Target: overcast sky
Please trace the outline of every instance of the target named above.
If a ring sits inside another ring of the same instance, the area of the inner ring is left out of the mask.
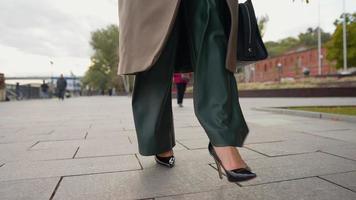
[[[117,0],[0,0],[0,73],[5,73],[6,76],[49,75],[52,73],[56,75],[61,73],[68,74],[72,71],[75,75],[83,75],[90,63],[90,56],[92,52],[88,42],[90,39],[90,32],[99,28],[118,22],[117,4]],[[257,16],[268,15],[270,19],[267,25],[267,30],[264,40],[277,40],[289,36],[295,36],[309,27],[316,27],[318,20],[318,0],[311,0],[311,4],[305,4],[298,0],[294,3],[290,0],[253,0]],[[342,0],[321,0],[321,27],[331,33],[334,29],[333,21],[340,16],[342,12]],[[346,0],[347,4],[347,12],[356,12],[356,0]],[[51,60],[55,63],[52,69],[50,63]]]

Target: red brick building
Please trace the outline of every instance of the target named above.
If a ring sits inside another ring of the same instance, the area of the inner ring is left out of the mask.
[[[310,70],[310,76],[314,76],[318,75],[318,49],[305,49],[303,50],[299,50],[287,53],[283,55],[269,58],[263,61],[256,63],[254,67],[248,67],[247,70],[250,71],[248,80],[251,82],[279,81],[280,79],[287,78],[299,78],[304,77],[304,70]],[[323,56],[322,61],[321,74],[323,75],[335,73],[337,71],[325,58],[326,53],[326,49],[322,48],[322,54]]]

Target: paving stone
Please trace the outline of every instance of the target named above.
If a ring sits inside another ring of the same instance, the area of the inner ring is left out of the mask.
[[[93,140],[90,142],[86,141],[82,144],[81,145],[77,154],[76,157],[88,157],[103,156],[118,155],[122,155],[133,154],[137,153],[137,144],[131,144],[126,136],[126,141],[114,141],[108,140],[102,141],[104,140],[99,140],[97,141]]]
[[[51,195],[55,188],[59,180],[59,178],[46,178],[44,179],[19,180],[17,181],[1,181],[0,184],[0,198],[4,200],[46,200],[50,199]]]
[[[35,142],[40,140],[44,140],[46,139],[46,135],[6,135],[8,136],[4,136],[0,137],[0,145],[3,144],[15,143],[28,142]]]
[[[35,145],[31,148],[31,150],[35,150],[54,149],[60,149],[69,148],[78,147],[84,143],[86,141],[83,139],[79,139],[81,140],[60,140],[44,141],[40,141]]]
[[[345,141],[350,143],[354,143],[356,147],[356,130],[354,129],[338,129],[340,130],[319,131],[315,131],[311,132],[311,134],[316,135],[333,139]]]
[[[338,173],[351,171],[356,170],[356,161],[347,160],[342,158],[322,153],[309,153],[305,154],[269,158],[255,159],[248,161],[248,164],[258,176],[254,180],[240,184],[245,185],[252,185],[294,179]]]
[[[24,154],[27,150],[29,148],[35,143],[33,142],[20,142],[20,143],[2,144],[0,144],[0,160],[6,161],[12,158],[16,158],[19,154],[20,155]]]
[[[306,178],[308,179],[294,180],[251,187],[237,188],[238,187],[230,188],[222,188],[218,190],[192,194],[180,195],[168,197],[156,198],[156,200],[193,200],[197,199],[202,200],[217,200],[215,199],[232,200],[240,199],[247,200],[305,200],[333,200],[337,199],[348,200],[352,200],[356,198],[356,194],[348,190],[344,189],[325,181],[321,180],[317,178]]]
[[[0,154],[0,157],[2,161],[9,162],[25,161],[46,160],[64,159],[68,159],[72,158],[77,150],[77,147],[66,147],[68,148],[58,149],[47,149],[31,150],[17,151],[16,153],[8,154]]]
[[[143,171],[136,171],[93,175],[69,177],[65,177],[57,191],[54,199],[79,200],[95,200],[99,199],[103,200],[116,199],[140,199],[151,198],[159,196],[173,195],[177,194],[207,191],[215,189],[225,185],[237,186],[224,181],[219,181],[216,171],[208,165],[199,165],[189,164],[182,167],[175,167],[171,169],[161,167],[149,168]]]
[[[124,156],[100,157],[91,158],[73,159],[60,160],[42,161],[34,161],[30,162],[28,161],[20,162],[8,163],[0,169],[0,181],[25,179],[54,177],[75,175],[86,174],[99,173],[112,172],[132,170],[137,170],[141,169],[137,159],[134,155],[128,155]]]
[[[123,131],[116,133],[116,132],[114,133],[108,132],[100,134],[92,134],[88,133],[86,137],[87,140],[98,139],[105,139],[118,140],[122,140],[123,137],[127,137],[131,136],[131,133],[128,133],[124,131]]]
[[[189,149],[193,150],[194,149],[198,149],[207,148],[209,141],[208,137],[207,136],[204,138],[192,139],[178,140],[181,144]]]
[[[277,115],[274,116],[274,117],[270,115],[269,117],[263,118],[251,118],[245,121],[257,124],[263,126],[281,125],[284,125],[293,124],[293,121],[291,120],[284,119]]]
[[[208,137],[207,136],[207,135],[203,128],[199,127],[189,127],[187,128],[176,128],[175,131],[175,138],[178,140],[197,139],[200,139]]]
[[[325,147],[320,150],[323,152],[329,153],[331,154],[346,158],[351,159],[356,161],[356,146],[354,145],[346,145],[344,146],[330,147]]]
[[[69,140],[80,139],[84,139],[84,138],[87,133],[85,130],[79,129],[62,129],[60,130],[56,129],[51,135],[46,137],[46,140]]]
[[[354,129],[354,125],[351,124],[353,123],[347,123],[334,120],[317,119],[311,118],[307,118],[310,120],[304,121],[302,122],[304,123],[292,123],[288,125],[288,129],[293,130],[300,131],[311,132],[320,131],[320,132],[324,131],[328,131],[344,129]]]
[[[286,141],[266,143],[250,144],[246,144],[246,147],[257,151],[270,156],[276,156],[294,154],[304,153],[311,152],[315,152],[327,148],[335,148],[342,147],[348,144],[346,142],[330,139],[318,137],[310,135],[305,135],[300,138],[296,139],[291,139]]]
[[[321,177],[330,181],[337,184],[354,191],[355,193],[356,191],[356,171],[352,171],[354,172],[341,173],[339,174],[334,174],[330,175],[322,176]]]
[[[0,125],[0,165],[6,163],[0,169],[0,199],[13,197],[11,190],[24,191],[28,199],[41,199],[36,189],[31,189],[29,180],[51,177],[57,181],[60,176],[65,176],[58,189],[55,199],[136,199],[174,196],[179,199],[209,199],[204,192],[211,192],[212,199],[229,199],[229,195],[235,199],[354,199],[350,190],[344,188],[354,188],[354,174],[345,172],[355,171],[356,150],[354,133],[356,129],[355,123],[268,113],[250,110],[254,107],[310,105],[349,105],[356,104],[355,98],[241,98],[240,102],[250,129],[245,145],[266,154],[279,157],[268,157],[246,148],[240,148],[241,153],[250,167],[258,174],[258,178],[250,182],[242,183],[243,188],[227,182],[226,178],[220,181],[214,168],[213,161],[207,150],[208,138],[194,115],[193,99],[185,99],[184,108],[175,107],[176,101],[172,98],[177,143],[175,154],[177,158],[176,167],[172,169],[163,168],[155,163],[153,157],[143,157],[137,154],[137,142],[132,115],[130,97],[85,97],[83,98],[73,98],[63,102],[55,100],[43,101],[28,101],[0,103],[1,116]],[[3,188],[1,184],[10,180],[14,180],[12,185]],[[42,182],[33,182],[33,186],[41,189]],[[84,157],[70,159],[80,146],[76,155]],[[286,155],[292,153],[304,153],[301,155]],[[55,184],[48,183],[48,187],[54,187]],[[45,199],[50,199],[44,190]],[[30,117],[23,113],[32,113]],[[183,196],[189,192],[193,195]],[[322,152],[309,153],[318,150]],[[143,167],[142,171],[138,159]],[[188,150],[185,145],[193,150]]]

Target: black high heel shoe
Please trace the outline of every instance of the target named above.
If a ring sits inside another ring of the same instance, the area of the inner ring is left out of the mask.
[[[222,179],[222,172],[221,168],[223,168],[227,177],[228,181],[233,182],[240,182],[249,180],[255,178],[257,175],[255,173],[251,172],[251,169],[247,166],[246,168],[242,168],[231,170],[226,170],[221,161],[217,155],[211,143],[210,142],[208,147],[210,155],[214,158],[214,159],[216,163],[220,179]]]
[[[157,155],[155,155],[155,159],[157,163],[166,167],[170,168],[174,167],[175,163],[175,158],[174,156],[166,157],[161,157]]]

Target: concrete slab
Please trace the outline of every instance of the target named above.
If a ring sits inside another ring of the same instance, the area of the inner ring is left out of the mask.
[[[309,133],[315,135],[332,139],[345,141],[350,143],[354,143],[355,147],[356,145],[356,129],[335,129],[337,130],[319,131],[314,131]]]
[[[68,148],[58,149],[43,149],[35,150],[27,151],[29,150],[23,151],[19,151],[14,154],[15,153],[9,154],[1,154],[0,157],[3,161],[8,162],[29,161],[49,160],[64,159],[71,159],[74,155],[77,150],[77,147],[66,147]]]
[[[68,177],[64,178],[54,198],[56,200],[62,199],[71,200],[95,200],[99,199],[103,200],[116,199],[140,199],[153,198],[158,196],[175,195],[183,193],[192,193],[212,190],[225,185],[237,186],[220,180],[219,182],[217,172],[207,165],[192,165],[188,164],[183,167],[177,167],[170,169],[162,167],[149,168],[143,171],[138,171],[103,174],[82,176]]]
[[[325,147],[320,151],[324,152],[338,156],[353,160],[355,160],[356,162],[356,146],[352,144],[353,145],[347,145],[340,147],[342,146],[334,147]]]
[[[84,144],[85,140],[84,139],[81,139],[77,140],[56,140],[44,141],[40,141],[29,150],[37,150],[54,149],[60,149],[78,147],[83,144]]]
[[[241,98],[240,102],[250,129],[245,145],[254,149],[240,148],[240,152],[248,164],[258,175],[257,179],[242,184],[242,188],[235,184],[228,183],[226,179],[219,180],[211,158],[207,150],[208,138],[195,117],[192,99],[185,99],[184,108],[176,108],[174,99],[172,100],[175,123],[177,144],[175,154],[177,158],[176,167],[172,169],[163,168],[155,163],[153,157],[144,157],[137,155],[137,142],[132,115],[130,97],[89,97],[85,98],[71,98],[64,102],[55,100],[10,102],[0,104],[1,116],[0,127],[0,199],[23,198],[12,191],[24,191],[25,198],[41,199],[39,191],[47,198],[55,185],[51,182],[30,182],[31,180],[52,179],[56,182],[60,176],[64,176],[54,199],[129,199],[174,197],[180,199],[273,199],[355,199],[352,191],[354,179],[356,147],[354,141],[355,124],[345,122],[267,113],[251,110],[254,107],[311,105],[356,105],[356,98]],[[78,157],[71,159],[75,152]],[[303,153],[297,156],[288,154]],[[31,113],[30,117],[23,113]],[[54,130],[50,134],[47,130]]]
[[[329,175],[323,176],[321,176],[322,178],[339,185],[343,187],[347,188],[355,192],[356,192],[356,171],[351,172],[343,173]]]
[[[0,198],[4,200],[49,200],[60,178],[46,178],[44,179],[32,179],[28,180],[8,181],[0,181]]]
[[[250,187],[238,188],[225,188],[223,187],[213,191],[209,191],[201,193],[189,194],[173,196],[168,197],[156,198],[156,200],[186,200],[190,199],[209,200],[223,199],[224,200],[234,200],[238,199],[249,200],[300,200],[304,199],[311,200],[333,200],[337,199],[348,200],[352,200],[356,198],[356,194],[350,191],[332,184],[328,182],[321,180],[317,178],[308,178],[306,179],[294,180]]]
[[[330,174],[346,172],[356,170],[356,161],[347,160],[342,158],[322,153],[308,153],[306,154],[285,156],[279,157],[267,158],[250,160],[247,163],[254,171],[258,176],[258,177],[248,182],[240,183],[245,186],[250,185],[263,184],[272,182],[289,180],[293,179],[297,179],[309,177],[326,175]]]
[[[122,171],[133,170],[140,170],[141,168],[135,156],[131,155],[127,155],[125,156],[99,157],[92,158],[74,159],[43,161],[22,162],[8,163],[0,169],[0,181],[11,180],[15,180],[37,178],[43,178],[65,176],[77,175],[86,174],[101,173]]]
[[[310,135],[306,135],[301,138],[297,139],[291,139],[286,141],[266,143],[250,144],[246,144],[247,148],[260,152],[269,156],[276,156],[294,154],[313,152],[328,148],[335,148],[342,147],[349,144],[342,141],[324,138],[312,136]]]
[[[113,140],[114,141],[106,140],[99,140],[97,141],[93,140],[89,142],[87,141],[82,144],[81,145],[77,154],[76,157],[80,158],[81,157],[90,157],[103,156],[118,155],[122,155],[133,154],[137,153],[137,144],[131,144],[126,136],[126,140],[125,142],[121,141],[121,142]]]

